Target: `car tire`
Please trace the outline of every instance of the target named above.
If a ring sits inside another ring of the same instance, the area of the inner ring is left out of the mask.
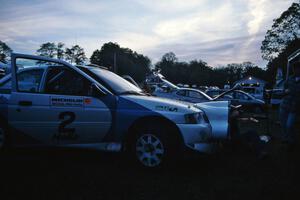
[[[144,124],[138,127],[134,132],[129,144],[128,151],[129,149],[130,158],[138,165],[148,169],[156,169],[171,165],[180,157],[181,151],[181,147],[180,143],[176,137],[171,135],[175,135],[175,133],[172,134],[170,133],[171,129],[163,124],[159,125],[153,125],[153,123],[148,123],[149,125]]]

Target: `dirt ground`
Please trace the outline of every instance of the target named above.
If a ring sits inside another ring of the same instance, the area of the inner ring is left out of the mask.
[[[272,112],[269,130],[273,138],[268,147],[269,156],[265,159],[261,160],[250,152],[238,151],[233,152],[226,149],[216,154],[194,156],[173,167],[159,171],[146,171],[128,164],[123,160],[119,154],[101,153],[93,151],[71,150],[52,150],[46,149],[42,150],[18,149],[0,156],[0,199],[62,199],[147,199],[231,199],[299,199],[300,192],[299,173],[300,162],[299,151],[290,152],[276,139],[279,134],[279,126],[276,122],[276,112]],[[265,119],[256,124],[246,122],[240,125],[244,128],[255,128],[261,133],[268,133]]]

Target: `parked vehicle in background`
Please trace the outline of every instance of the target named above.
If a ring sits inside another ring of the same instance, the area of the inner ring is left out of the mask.
[[[193,103],[198,103],[212,101],[213,99],[209,96],[200,90],[195,89],[191,88],[178,88],[178,89],[170,91],[158,91],[151,93],[155,96],[157,96],[171,99],[183,101]]]
[[[204,92],[205,91],[209,88],[206,86],[199,86],[198,89]]]
[[[234,87],[239,86],[241,90],[242,90],[258,99],[263,99],[263,95],[266,83],[266,81],[258,78],[256,77],[251,76],[247,76],[239,80],[234,83]]]
[[[205,91],[206,94],[213,98],[214,98],[218,96],[224,92],[229,91],[225,89],[209,89]]]
[[[140,87],[137,83],[131,76],[127,75],[123,75],[122,78],[123,78],[131,83],[137,87],[140,88]]]
[[[224,92],[216,97],[215,96],[214,101],[222,101],[226,100],[227,101],[233,101],[237,104],[242,105],[242,109],[245,111],[248,111],[257,113],[261,113],[266,111],[266,105],[264,101],[259,99],[257,99],[253,96],[241,90],[230,90],[225,92]]]
[[[171,89],[176,89],[179,87],[175,85],[167,80],[166,79],[159,71],[152,71],[151,73],[147,75],[145,80],[144,84],[146,84],[150,87],[154,85],[155,86],[161,86],[159,87],[165,86],[170,88]]]

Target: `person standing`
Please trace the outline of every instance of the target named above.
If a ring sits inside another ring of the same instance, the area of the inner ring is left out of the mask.
[[[297,141],[297,130],[295,129],[297,118],[299,118],[300,110],[300,61],[297,61],[292,64],[294,73],[291,77],[289,77],[285,84],[284,91],[285,96],[284,97],[280,105],[280,122],[282,129],[283,142],[286,142],[292,150],[296,145]]]

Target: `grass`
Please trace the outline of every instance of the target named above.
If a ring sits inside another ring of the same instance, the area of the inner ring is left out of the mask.
[[[171,168],[158,171],[146,171],[132,166],[124,162],[120,155],[78,150],[15,150],[0,157],[0,200],[15,199],[101,199],[187,199],[233,199],[295,199],[300,193],[299,188],[299,152],[288,153],[277,139],[280,133],[276,118],[276,112],[272,111],[270,123],[270,134],[274,137],[268,148],[270,156],[266,159],[261,160],[251,153],[237,150],[233,152],[225,150],[213,155],[203,155],[191,158]],[[260,133],[266,133],[266,119],[257,124],[246,122],[241,123],[243,130],[256,128]]]

